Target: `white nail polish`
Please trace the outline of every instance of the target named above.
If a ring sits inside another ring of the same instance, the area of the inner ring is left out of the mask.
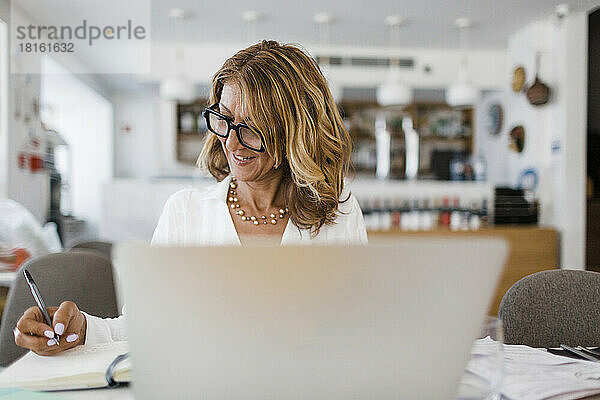
[[[70,343],[76,341],[78,339],[78,335],[76,334],[71,334],[66,337],[66,341]]]
[[[47,345],[50,346],[52,346],[56,344],[56,341],[54,339],[50,339],[47,341]]]
[[[16,326],[13,330],[13,332],[16,339],[16,336],[20,334],[20,332],[18,328]]]
[[[54,338],[54,332],[50,331],[51,330],[46,330],[45,332],[44,330],[44,335],[49,338]]]
[[[55,331],[58,335],[62,335],[64,332],[65,327],[64,324],[60,323],[57,323],[55,326]]]

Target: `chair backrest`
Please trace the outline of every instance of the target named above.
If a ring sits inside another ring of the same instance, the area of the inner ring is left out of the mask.
[[[70,250],[82,250],[80,249],[92,250],[100,252],[106,256],[111,260],[112,248],[112,243],[108,242],[100,241],[84,241],[76,244],[71,247]]]
[[[49,254],[28,260],[19,270],[14,282],[10,289],[0,325],[0,366],[6,366],[24,354],[26,350],[15,345],[13,330],[18,320],[27,308],[36,305],[31,293],[22,273],[23,268],[27,268],[35,280],[48,307],[60,305],[61,302],[69,300],[75,302],[81,310],[93,315],[104,317],[117,317],[118,313],[113,277],[112,265],[109,259],[102,255],[94,252],[82,251]]]
[[[500,305],[498,316],[503,322],[506,344],[523,344],[535,347],[557,347],[561,344],[588,346],[600,346],[600,273],[576,270],[551,270],[536,273],[521,279],[510,288],[504,296]]]

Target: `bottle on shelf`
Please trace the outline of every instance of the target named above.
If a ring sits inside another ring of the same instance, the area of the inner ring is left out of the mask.
[[[410,229],[410,222],[411,218],[410,209],[410,205],[409,201],[405,199],[405,200],[402,201],[402,205],[400,211],[400,229],[404,231],[406,231]]]
[[[471,204],[470,208],[469,229],[473,231],[479,230],[481,227],[481,219],[480,214],[481,208],[478,201],[472,201]]]
[[[446,227],[446,228],[450,226],[450,204],[449,199],[446,195],[442,200],[442,206],[440,210],[440,224],[442,227]]]
[[[392,201],[391,220],[391,228],[395,230],[400,229],[401,213],[401,202],[400,198],[396,198]]]
[[[461,221],[460,202],[458,197],[454,197],[450,213],[450,229],[454,231],[459,230],[461,227]]]
[[[382,207],[379,216],[379,226],[380,230],[387,231],[391,230],[392,224],[392,206],[391,199],[383,199]]]
[[[180,127],[181,131],[188,132],[195,130],[196,123],[196,119],[195,119],[193,114],[189,111],[186,111],[181,114],[180,119]]]

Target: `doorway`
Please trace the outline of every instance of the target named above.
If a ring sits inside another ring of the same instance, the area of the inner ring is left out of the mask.
[[[600,272],[600,155],[600,75],[595,72],[600,70],[600,8],[589,13],[588,34],[588,97],[587,102],[588,106],[587,115],[587,175],[588,179],[587,202],[586,245],[586,269]]]

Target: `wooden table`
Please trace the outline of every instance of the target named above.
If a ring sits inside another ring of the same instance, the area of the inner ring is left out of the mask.
[[[485,228],[475,231],[451,231],[447,229],[438,229],[427,231],[403,231],[399,230],[385,231],[369,231],[368,235],[370,239],[396,237],[400,238],[405,237],[446,237],[450,238],[469,237],[500,237],[506,239],[511,247],[503,275],[498,285],[490,307],[488,311],[489,315],[496,315],[503,296],[512,285],[522,278],[533,273],[545,270],[558,268],[559,262],[559,236],[557,231],[553,229],[534,226],[497,226]]]

